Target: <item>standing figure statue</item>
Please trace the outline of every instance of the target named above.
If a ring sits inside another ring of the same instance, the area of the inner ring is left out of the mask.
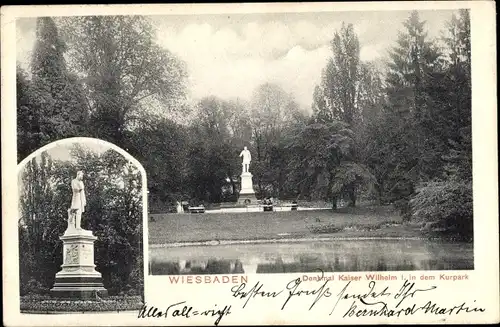
[[[78,171],[76,177],[72,180],[71,185],[73,193],[70,211],[74,214],[69,216],[76,217],[75,225],[76,229],[81,230],[81,215],[85,210],[86,200],[84,188],[83,177],[83,171]]]
[[[183,206],[182,208],[181,202],[177,201],[176,204],[177,202],[177,208],[176,206],[177,213],[184,213]]]
[[[246,146],[245,146],[243,151],[241,152],[239,156],[242,157],[243,157],[242,167],[243,171],[243,173],[245,173],[249,172],[249,167],[251,160],[251,156],[250,152],[247,148]]]

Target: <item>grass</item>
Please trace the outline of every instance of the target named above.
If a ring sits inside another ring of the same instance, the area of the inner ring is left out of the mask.
[[[275,212],[222,213],[218,214],[152,214],[149,223],[149,244],[157,244],[219,240],[241,240],[313,237],[332,235],[340,237],[371,237],[386,236],[403,237],[420,236],[419,227],[402,224],[402,218],[390,206],[374,207],[365,207],[342,209],[336,211],[325,210]]]

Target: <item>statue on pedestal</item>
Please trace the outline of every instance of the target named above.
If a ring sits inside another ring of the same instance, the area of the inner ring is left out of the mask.
[[[95,270],[94,255],[94,243],[97,239],[90,230],[84,230],[81,226],[81,217],[83,212],[85,212],[86,200],[83,181],[83,171],[78,171],[75,178],[71,181],[72,195],[71,205],[68,211],[68,227],[64,234],[60,238],[63,243],[63,263],[60,271],[56,274],[54,286],[51,290],[51,294],[55,297],[62,298],[89,299],[98,296],[102,297],[107,296],[107,291],[103,286],[101,273]]]
[[[241,152],[239,156],[242,157],[243,157],[242,168],[242,172],[244,173],[248,173],[249,171],[249,167],[251,160],[251,156],[250,152],[247,148],[246,146],[245,146],[243,151]]]
[[[250,204],[256,204],[257,200],[255,196],[255,192],[253,188],[252,175],[249,171],[249,167],[251,162],[251,155],[249,151],[245,145],[243,150],[239,156],[243,157],[242,166],[241,183],[241,187],[238,200],[238,203],[247,205]]]
[[[181,202],[177,201],[176,203],[177,205],[176,207],[177,213],[184,213],[184,212]]]
[[[83,212],[85,212],[86,200],[83,179],[83,171],[78,171],[76,177],[72,180],[71,185],[73,193],[69,216],[68,229],[70,226],[74,227],[78,230],[81,230],[81,217]]]

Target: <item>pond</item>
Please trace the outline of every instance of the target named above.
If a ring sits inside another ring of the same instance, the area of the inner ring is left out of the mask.
[[[314,241],[283,243],[189,246],[177,247],[150,248],[149,258],[150,275],[217,274],[236,274],[306,272],[314,272],[319,268],[326,272],[389,271],[428,270],[467,270],[474,269],[473,250],[473,243],[454,243],[441,241],[421,240],[356,240]]]

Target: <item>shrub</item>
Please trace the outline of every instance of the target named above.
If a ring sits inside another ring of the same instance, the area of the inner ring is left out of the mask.
[[[45,287],[38,281],[33,278],[31,278],[26,284],[22,286],[22,294],[41,295],[49,293],[49,289]]]
[[[33,296],[23,296],[20,300],[20,307],[21,311],[40,312],[74,312],[97,311],[115,311],[138,310],[143,306],[142,296],[130,296],[124,297],[116,296],[112,296],[99,300],[82,300],[60,299],[47,297]]]
[[[417,189],[416,194],[410,201],[411,212],[414,219],[427,222],[437,222],[448,231],[456,233],[467,238],[472,238],[473,216],[472,182],[468,181],[447,181],[445,182],[433,182]]]
[[[411,211],[410,204],[408,199],[399,199],[394,202],[394,206],[401,216],[403,220],[403,221],[407,221],[411,219]]]

